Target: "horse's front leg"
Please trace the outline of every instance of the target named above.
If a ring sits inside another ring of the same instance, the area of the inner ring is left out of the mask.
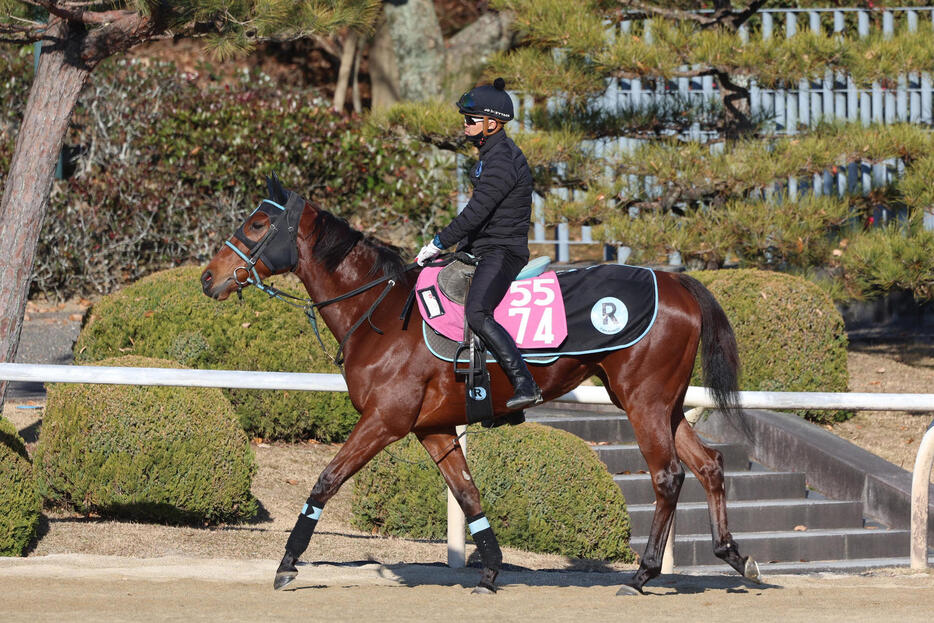
[[[455,434],[451,431],[442,433],[416,434],[419,440],[437,465],[454,496],[466,516],[469,530],[479,552],[483,567],[480,580],[473,593],[491,594],[496,592],[495,581],[502,562],[502,553],[494,532],[482,510],[480,494],[471,477],[464,454]]]
[[[285,553],[275,575],[274,589],[279,590],[293,581],[298,573],[296,563],[307,548],[325,504],[335,495],[343,484],[385,447],[404,436],[409,430],[389,430],[377,413],[368,413],[363,415],[351,433],[343,447],[321,473],[306,502],[291,532],[285,547]]]

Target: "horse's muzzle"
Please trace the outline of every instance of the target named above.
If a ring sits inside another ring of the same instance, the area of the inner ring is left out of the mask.
[[[201,283],[204,294],[217,300],[223,300],[228,293],[226,291],[226,287],[230,279],[225,280],[220,284],[215,284],[214,275],[210,270],[206,269],[201,276]]]
[[[201,278],[202,290],[206,295],[211,296],[211,292],[210,291],[213,284],[213,276],[210,270],[206,270],[202,273]]]

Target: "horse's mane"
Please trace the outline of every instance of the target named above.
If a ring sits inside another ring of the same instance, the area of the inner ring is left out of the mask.
[[[384,275],[392,279],[397,279],[402,275],[405,265],[401,249],[355,230],[345,219],[338,217],[315,205],[317,212],[312,232],[317,232],[318,236],[312,251],[313,255],[329,271],[335,270],[340,264],[359,243],[375,251],[376,259],[368,271],[368,276]]]

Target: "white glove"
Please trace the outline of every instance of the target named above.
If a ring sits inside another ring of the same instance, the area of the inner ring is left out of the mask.
[[[433,241],[431,241],[425,245],[417,255],[416,262],[419,266],[424,266],[425,262],[435,257],[441,253],[442,249],[435,245]]]

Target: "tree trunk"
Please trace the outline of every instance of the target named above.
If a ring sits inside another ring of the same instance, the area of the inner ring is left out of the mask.
[[[511,27],[515,20],[515,16],[507,11],[502,13],[485,13],[474,22],[449,39],[447,45],[445,69],[444,94],[445,99],[456,100],[461,94],[474,86],[483,69],[495,53],[507,50],[512,46],[514,35]]]
[[[376,110],[384,109],[399,101],[399,74],[393,49],[393,45],[385,18],[382,18],[371,42],[368,55],[370,80],[371,84],[371,109]]]
[[[342,45],[342,49],[341,60],[335,92],[333,107],[339,112],[343,112],[346,101],[346,96],[357,54],[357,43],[358,37],[357,33],[351,30],[347,34]]]
[[[515,36],[511,29],[516,17],[510,12],[486,13],[445,42],[441,36],[438,21],[431,0],[391,0],[385,4],[385,18],[377,30],[369,48],[369,64],[372,89],[372,106],[374,110],[387,107],[401,100],[420,101],[434,97],[451,100],[473,87],[483,68],[493,54],[511,48]]]
[[[81,41],[86,33],[80,26],[75,29],[59,19],[50,29],[51,42],[43,46],[10,166],[0,209],[0,238],[4,245],[4,252],[0,254],[0,362],[14,361],[20,337],[39,233],[48,204],[51,182],[74,106],[91,70],[80,58]],[[0,410],[2,407],[7,383],[0,380]]]
[[[399,73],[399,94],[402,99],[412,101],[424,101],[441,96],[441,82],[443,77],[445,52],[444,41],[435,9],[433,0],[389,0],[385,5],[386,24],[391,38]]]

